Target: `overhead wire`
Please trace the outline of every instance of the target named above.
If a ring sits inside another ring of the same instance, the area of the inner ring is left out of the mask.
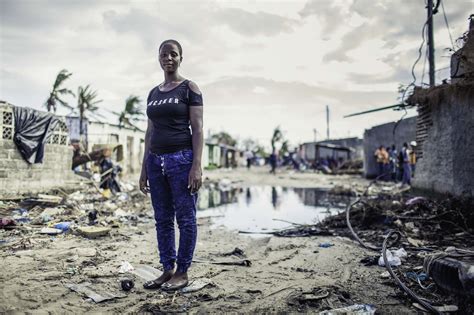
[[[443,13],[444,19],[448,33],[449,35],[452,48],[453,52],[454,50],[454,44],[451,32],[450,31],[448,20],[446,15],[444,5],[444,1],[440,0],[439,1],[441,4],[442,9]]]
[[[401,121],[406,117],[408,113],[406,109],[405,102],[405,97],[410,88],[415,86],[417,79],[415,73],[415,68],[417,64],[423,55],[422,50],[426,40],[425,37],[425,32],[426,28],[431,18],[432,20],[433,15],[437,13],[439,5],[441,0],[438,0],[434,8],[431,13],[428,17],[423,25],[422,30],[422,41],[418,50],[418,56],[413,64],[411,69],[411,73],[413,80],[406,88],[403,93],[401,99],[401,103],[402,107],[401,107],[404,111],[404,113],[399,120],[395,123],[392,134],[395,139],[396,129]],[[425,0],[425,4],[427,3]]]

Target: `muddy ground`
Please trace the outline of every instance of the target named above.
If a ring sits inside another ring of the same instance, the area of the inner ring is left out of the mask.
[[[117,223],[108,236],[90,239],[72,233],[56,236],[38,235],[39,226],[28,229],[0,230],[0,239],[6,241],[2,244],[0,276],[1,285],[0,312],[63,313],[98,312],[102,313],[183,311],[192,313],[223,312],[314,312],[357,304],[373,304],[380,313],[417,313],[417,311],[391,280],[380,276],[386,269],[376,266],[365,267],[360,263],[361,259],[374,253],[363,249],[347,238],[326,236],[285,238],[266,236],[255,237],[222,228],[210,229],[210,218],[199,218],[199,233],[195,259],[207,262],[194,263],[189,272],[191,281],[205,280],[210,284],[197,292],[168,294],[160,291],[151,291],[141,288],[144,280],[135,275],[118,273],[122,261],[127,261],[133,266],[147,265],[160,269],[152,211],[149,201],[136,199],[132,208],[139,213],[138,219]],[[218,180],[227,178],[241,185],[269,185],[293,187],[323,187],[328,188],[341,184],[367,185],[367,181],[357,176],[333,176],[310,173],[304,174],[282,171],[276,175],[269,175],[267,169],[257,168],[250,171],[243,169],[231,171],[220,170],[204,172],[207,180]],[[87,283],[95,290],[124,296],[99,303],[70,290],[65,285]],[[224,265],[210,264],[209,261],[241,261],[245,259],[251,261],[251,266]],[[120,279],[133,279],[136,285],[129,293],[120,290]],[[236,248],[241,249],[245,255],[221,256],[230,252]],[[324,249],[318,245],[327,242],[335,245]]]

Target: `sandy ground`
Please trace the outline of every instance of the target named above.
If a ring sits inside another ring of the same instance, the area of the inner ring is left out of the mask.
[[[4,246],[1,253],[0,279],[1,283],[0,312],[63,313],[108,313],[151,312],[155,313],[176,311],[196,313],[221,312],[313,312],[360,303],[374,305],[380,313],[416,313],[410,302],[403,296],[390,279],[384,279],[379,275],[386,270],[378,266],[364,267],[359,261],[366,256],[375,254],[358,247],[349,239],[337,237],[303,237],[299,238],[253,237],[224,229],[210,229],[209,218],[198,219],[199,235],[195,258],[204,261],[237,261],[244,259],[251,260],[251,266],[219,265],[206,262],[194,263],[189,272],[192,281],[208,281],[209,285],[197,292],[169,294],[161,291],[151,291],[141,288],[144,280],[134,275],[117,273],[122,261],[128,261],[134,266],[145,265],[160,268],[156,245],[156,237],[151,207],[147,201],[145,215],[137,226],[124,224],[119,228],[113,229],[110,235],[96,239],[90,239],[70,234],[53,237],[36,234],[30,237],[33,244],[27,250],[12,250]],[[366,180],[350,176],[330,176],[311,173],[298,174],[286,171],[273,175],[267,174],[267,169],[260,168],[249,171],[242,169],[231,171],[219,170],[205,172],[205,177],[211,180],[227,178],[245,185],[267,185],[301,187],[329,187],[339,184],[366,184]],[[67,288],[67,284],[90,283],[89,287],[101,292],[106,291],[123,297],[96,303]],[[136,286],[129,292],[121,291],[119,281],[125,278],[133,279]],[[246,257],[224,256],[220,254],[233,251],[236,247],[244,251]],[[319,244],[326,242],[334,243],[332,248],[320,248]]]

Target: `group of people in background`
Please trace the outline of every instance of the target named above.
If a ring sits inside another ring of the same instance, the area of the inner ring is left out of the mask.
[[[397,150],[395,145],[385,147],[382,145],[375,151],[374,155],[377,163],[378,171],[378,178],[387,181],[401,181],[403,185],[411,185],[411,179],[414,175],[416,166],[416,154],[415,149],[417,145],[416,140],[409,143],[404,143],[400,151]]]

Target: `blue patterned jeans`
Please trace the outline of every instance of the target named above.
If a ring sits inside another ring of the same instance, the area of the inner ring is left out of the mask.
[[[196,215],[197,194],[191,195],[190,191],[187,187],[189,173],[192,165],[193,155],[192,150],[187,149],[177,152],[159,155],[150,152],[146,162],[146,166],[156,226],[158,246],[161,263],[165,271],[172,270],[177,262],[177,271],[185,273],[191,264],[196,243],[197,234]],[[175,217],[177,222],[180,234],[179,241],[178,255],[176,257],[175,240]]]

